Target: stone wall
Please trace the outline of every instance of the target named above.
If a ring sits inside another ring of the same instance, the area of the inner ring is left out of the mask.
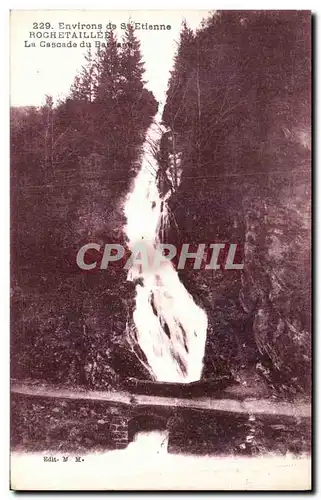
[[[220,455],[243,454],[254,454],[268,452],[284,453],[289,452],[297,453],[308,452],[310,448],[310,419],[306,417],[295,417],[275,415],[263,415],[240,414],[232,412],[179,407],[143,406],[116,404],[107,401],[83,400],[28,396],[14,392],[11,403],[11,446],[13,450],[46,452],[77,452],[78,454],[127,448],[139,431],[167,430],[169,434],[168,449],[169,453],[187,453]]]

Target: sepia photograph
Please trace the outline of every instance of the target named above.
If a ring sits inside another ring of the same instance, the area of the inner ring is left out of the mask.
[[[10,489],[16,491],[311,491],[311,395],[312,385],[311,282],[311,72],[312,15],[310,10],[212,10],[11,10],[10,17]]]

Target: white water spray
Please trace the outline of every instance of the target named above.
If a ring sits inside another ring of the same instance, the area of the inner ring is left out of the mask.
[[[140,359],[141,363],[146,367],[154,380],[166,382],[192,382],[201,379],[207,329],[207,317],[204,311],[198,306],[180,281],[177,272],[169,260],[155,269],[145,270],[134,264],[128,274],[128,280],[139,278],[141,283],[136,285],[136,306],[133,314],[134,330],[128,331],[131,341],[137,342],[146,359]],[[147,132],[141,166],[134,182],[133,190],[128,195],[124,210],[127,221],[125,231],[129,241],[129,246],[132,250],[137,244],[143,244],[149,257],[154,257],[159,242],[159,234],[167,220],[166,199],[161,199],[158,189],[156,176],[158,167],[151,146],[160,137],[161,129],[154,123]]]

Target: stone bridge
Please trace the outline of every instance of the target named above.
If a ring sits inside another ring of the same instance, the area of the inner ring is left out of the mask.
[[[258,421],[271,424],[271,428],[280,430],[280,421],[285,429],[289,422],[289,428],[296,429],[302,428],[303,434],[310,424],[311,408],[310,403],[298,402],[274,402],[270,400],[236,396],[227,392],[222,394],[219,399],[206,397],[189,399],[138,394],[134,396],[125,392],[77,391],[56,389],[43,386],[39,387],[22,385],[16,382],[11,388],[12,394],[42,399],[46,398],[84,404],[103,403],[104,422],[107,422],[105,430],[109,432],[115,448],[124,448],[133,440],[136,433],[140,431],[155,430],[168,430],[171,442],[181,438],[189,442],[194,441],[198,445],[203,443],[205,449],[208,442],[219,444],[224,449],[224,440],[227,435],[234,434],[237,442],[244,441],[246,435],[254,429],[254,423]]]

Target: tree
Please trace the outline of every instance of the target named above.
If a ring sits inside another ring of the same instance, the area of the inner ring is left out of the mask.
[[[140,42],[135,35],[135,31],[133,25],[129,23],[125,32],[122,38],[121,53],[121,76],[122,92],[129,97],[132,95],[133,97],[141,94],[145,83],[143,80],[143,75],[145,71],[140,50]]]
[[[163,119],[164,123],[171,127],[172,131],[179,131],[179,121],[181,116],[184,115],[184,108],[188,99],[186,99],[186,94],[188,91],[191,77],[190,70],[195,61],[195,47],[193,31],[187,25],[186,21],[183,21],[180,35],[180,39],[177,51],[174,57],[174,64],[168,84],[167,97],[165,107],[164,106]]]
[[[117,37],[113,30],[111,30],[108,35],[106,48],[99,52],[96,64],[98,70],[97,83],[97,101],[106,103],[108,102],[112,102],[117,98],[119,90],[120,72],[120,57],[117,42]]]
[[[45,172],[53,168],[53,98],[49,95],[45,95],[45,103],[44,110],[46,114],[45,139]]]
[[[84,100],[86,101],[93,102],[96,97],[97,91],[98,79],[97,68],[97,61],[94,60],[92,54],[91,49],[88,49],[87,53],[84,56],[86,64],[82,66],[80,73],[76,75],[73,83],[71,88],[70,95],[71,99],[80,100],[80,101]]]

